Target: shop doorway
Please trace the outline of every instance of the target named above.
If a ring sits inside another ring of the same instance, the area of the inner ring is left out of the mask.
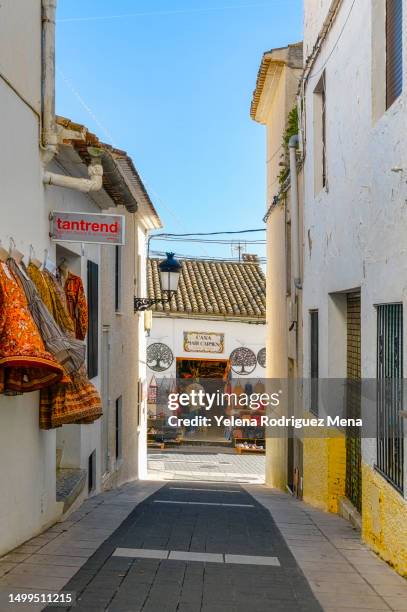
[[[228,360],[219,359],[177,358],[176,363],[177,382],[180,393],[189,393],[194,390],[198,392],[214,393],[227,391],[228,379],[230,371],[230,365]],[[183,428],[183,440],[187,442],[216,443],[221,445],[228,444],[228,438],[223,427],[214,426],[214,416],[221,416],[223,412],[223,406],[218,404],[211,408],[210,413],[213,422],[211,427],[196,425],[187,426]],[[209,411],[202,407],[201,408],[190,405],[180,409],[180,416],[186,418],[203,417],[208,416]]]
[[[225,359],[180,358],[176,358],[176,377],[172,379],[152,377],[149,383],[148,394],[148,431],[147,436],[148,478],[159,480],[182,480],[218,482],[242,482],[263,483],[265,471],[265,449],[264,428],[256,427],[234,427],[214,424],[216,416],[236,414],[236,416],[248,416],[244,409],[235,408],[231,410],[221,399],[222,393],[245,393],[245,385],[255,392],[252,381],[232,378],[229,360]],[[175,412],[178,418],[191,420],[190,424],[177,427],[168,427],[167,397],[170,392],[190,394],[193,390],[218,395],[219,401],[214,402],[208,411],[203,407],[191,405],[179,406]],[[198,417],[210,416],[212,421],[212,426],[201,425]]]
[[[191,391],[222,395],[224,393],[238,392],[245,393],[241,380],[232,379],[229,359],[220,359],[184,358],[176,358],[176,379],[166,380],[152,377],[149,387],[149,409],[147,442],[148,464],[148,478],[162,480],[186,480],[224,482],[244,482],[263,483],[265,471],[265,446],[264,431],[259,433],[260,427],[238,428],[222,425],[216,425],[215,417],[228,416],[230,408],[222,401],[214,403],[207,411],[204,406],[188,405],[179,407],[175,413],[184,423],[187,418],[191,422],[176,428],[167,426],[168,416],[165,411],[166,399],[169,391],[191,395]],[[211,417],[211,427],[201,422],[198,417]],[[235,409],[237,416],[242,416],[244,411]]]

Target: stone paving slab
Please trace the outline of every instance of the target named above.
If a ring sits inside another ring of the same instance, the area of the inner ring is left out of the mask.
[[[361,542],[359,532],[348,522],[336,515],[324,513],[286,494],[269,489],[264,486],[247,485],[243,487],[269,510],[322,607],[326,612],[347,612],[359,610],[402,610],[407,611],[407,581],[398,574]]]

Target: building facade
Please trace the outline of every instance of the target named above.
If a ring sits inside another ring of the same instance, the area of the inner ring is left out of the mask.
[[[1,128],[6,146],[2,147],[0,179],[2,185],[1,210],[4,218],[0,231],[2,252],[21,253],[25,264],[34,261],[50,270],[69,270],[83,286],[85,299],[82,304],[90,323],[83,333],[87,356],[85,365],[88,378],[102,397],[104,416],[89,424],[65,424],[60,427],[46,430],[39,427],[39,407],[40,395],[38,390],[16,395],[0,394],[0,486],[3,493],[0,502],[0,554],[4,554],[64,516],[86,496],[139,475],[142,471],[141,457],[145,461],[145,448],[139,457],[138,437],[145,435],[146,423],[132,420],[136,404],[144,402],[137,382],[123,390],[116,388],[114,398],[124,396],[119,419],[129,429],[112,442],[108,422],[111,417],[105,371],[108,347],[104,342],[106,325],[111,327],[110,346],[121,346],[111,365],[111,379],[131,361],[132,380],[145,379],[145,334],[143,316],[134,313],[133,302],[136,291],[145,292],[146,263],[145,256],[146,233],[161,225],[136,170],[126,154],[103,144],[83,126],[61,117],[55,117],[54,105],[55,93],[55,2],[51,0],[31,0],[27,2],[7,2],[1,7],[0,39],[1,73],[0,78]],[[127,241],[120,249],[123,311],[112,316],[108,305],[116,303],[112,292],[119,267],[109,265],[115,258],[115,247],[96,244],[65,242],[50,239],[50,215],[52,211],[86,213],[114,212],[125,216]],[[77,476],[72,494],[66,497],[60,483],[68,474]],[[121,463],[107,465],[106,456],[117,452],[116,440],[120,443]]]
[[[404,246],[407,223],[405,212],[407,145],[402,135],[406,129],[407,32],[407,5],[404,0],[367,2],[354,5],[351,0],[304,0],[304,48],[305,66],[300,88],[302,145],[304,165],[304,271],[303,276],[304,376],[310,377],[317,359],[319,378],[346,378],[353,381],[390,379],[398,389],[406,371],[404,352],[407,338],[403,318],[405,314],[407,289],[405,273],[407,258]],[[361,523],[363,539],[402,574],[407,574],[407,529],[405,423],[400,413],[402,407],[399,394],[378,398],[373,409],[378,413],[376,431],[362,439],[346,434],[329,439],[304,440],[304,499],[324,509],[352,516]],[[359,396],[356,409],[367,417],[369,408]]]
[[[302,337],[301,292],[298,286],[302,271],[302,172],[300,167],[295,178],[297,198],[293,207],[289,157],[289,139],[298,132],[297,105],[297,89],[302,70],[302,42],[285,47],[265,52],[260,65],[250,111],[251,118],[266,127],[266,159],[267,205],[264,220],[267,225],[266,309],[267,353],[270,357],[267,362],[267,378],[287,380],[302,376]],[[287,485],[301,493],[302,449],[301,441],[292,437],[270,435],[266,447],[266,483],[284,489]],[[293,264],[296,259],[298,270]]]
[[[221,261],[183,260],[178,290],[170,302],[156,304],[153,308],[152,325],[147,349],[148,385],[149,396],[157,389],[166,393],[176,390],[182,379],[225,381],[233,390],[238,383],[240,388],[246,382],[254,388],[257,381],[263,381],[266,369],[265,340],[265,278],[259,264],[253,256],[243,256],[249,259],[240,263]],[[150,259],[148,269],[148,296],[153,299],[162,300],[157,259]]]

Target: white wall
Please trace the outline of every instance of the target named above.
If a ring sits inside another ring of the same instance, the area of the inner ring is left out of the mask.
[[[146,392],[148,381],[148,374],[146,360],[147,340],[144,324],[144,313],[138,313],[137,337],[139,356],[137,378],[140,384],[140,389],[144,389],[138,398],[139,421],[137,430],[138,438],[138,475],[140,479],[147,478],[147,401]],[[139,219],[137,230],[137,239],[136,243],[137,251],[137,283],[135,287],[135,295],[138,297],[146,296],[147,290],[146,272],[147,260],[147,235],[145,230],[141,224]]]
[[[0,72],[11,80],[17,92],[13,91],[0,77],[0,129],[2,144],[0,148],[0,208],[2,219],[0,226],[0,238],[5,248],[9,248],[9,237],[13,237],[19,250],[28,255],[31,242],[39,253],[48,245],[48,233],[47,212],[44,207],[39,150],[39,118],[35,111],[39,112],[41,57],[40,49],[41,35],[41,0],[5,0],[0,6]],[[57,518],[59,510],[55,500],[55,431],[41,431],[38,426],[38,412],[39,396],[36,392],[15,397],[0,396],[0,514],[0,554],[4,553],[38,532],[46,525]],[[34,111],[20,98],[18,93],[33,106]]]
[[[115,312],[115,256],[111,246],[102,247],[102,277],[103,281],[102,324],[109,336],[110,348],[101,360],[108,359],[107,368],[103,369],[105,378],[103,386],[105,395],[104,400],[105,437],[109,454],[108,467],[103,484],[108,488],[146,475],[146,401],[139,411],[138,402],[139,381],[146,381],[146,334],[144,330],[144,312],[134,313],[134,295],[145,295],[146,273],[146,236],[139,213],[129,213],[122,206],[108,211],[117,214],[124,214],[126,218],[126,244],[122,248],[121,271],[122,275],[121,306],[119,312]],[[122,396],[122,457],[116,461],[116,430],[115,400]]]
[[[333,4],[334,0],[304,0],[304,58],[306,59],[311,52],[319,32],[327,15],[329,9]]]
[[[376,96],[378,85],[384,86],[384,75],[377,73],[377,66],[372,55],[372,48],[383,47],[384,24],[380,24],[374,2],[357,2],[345,26],[345,21],[351,6],[351,0],[344,0],[342,8],[313,69],[316,78],[311,77],[306,89],[306,152],[304,172],[305,196],[304,225],[305,246],[304,257],[304,375],[309,377],[309,309],[318,308],[320,312],[320,377],[332,376],[331,360],[336,357],[329,349],[331,336],[337,332],[329,326],[329,293],[361,287],[362,377],[376,377],[376,304],[401,300],[407,307],[407,251],[406,246],[407,224],[407,141],[405,137],[407,126],[407,39],[404,35],[404,91],[398,100],[378,118],[372,96]],[[313,143],[313,90],[325,66],[326,76],[327,158],[328,189],[314,194]],[[317,2],[311,0],[305,3],[305,23],[321,19],[322,15],[310,14]],[[313,44],[313,29],[305,30],[306,46]],[[404,33],[407,31],[407,2],[403,3]],[[363,459],[372,464],[375,455],[371,454]]]
[[[39,114],[41,105],[41,64],[40,60],[41,52],[41,0],[2,0],[0,8],[0,71],[24,99],[31,104]],[[6,140],[2,142],[10,142]]]

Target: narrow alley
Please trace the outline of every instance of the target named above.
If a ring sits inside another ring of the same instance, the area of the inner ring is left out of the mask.
[[[58,608],[65,611],[152,612],[160,611],[195,612],[255,612],[272,611],[407,610],[407,583],[360,542],[358,533],[346,520],[319,511],[285,494],[257,485],[193,482],[172,482],[168,483],[136,482],[86,500],[68,519],[0,559],[2,601],[1,610],[13,609],[13,604],[7,606],[5,594],[23,592],[49,594],[56,591],[75,594],[75,606]],[[55,609],[41,604],[19,604],[23,610]]]

